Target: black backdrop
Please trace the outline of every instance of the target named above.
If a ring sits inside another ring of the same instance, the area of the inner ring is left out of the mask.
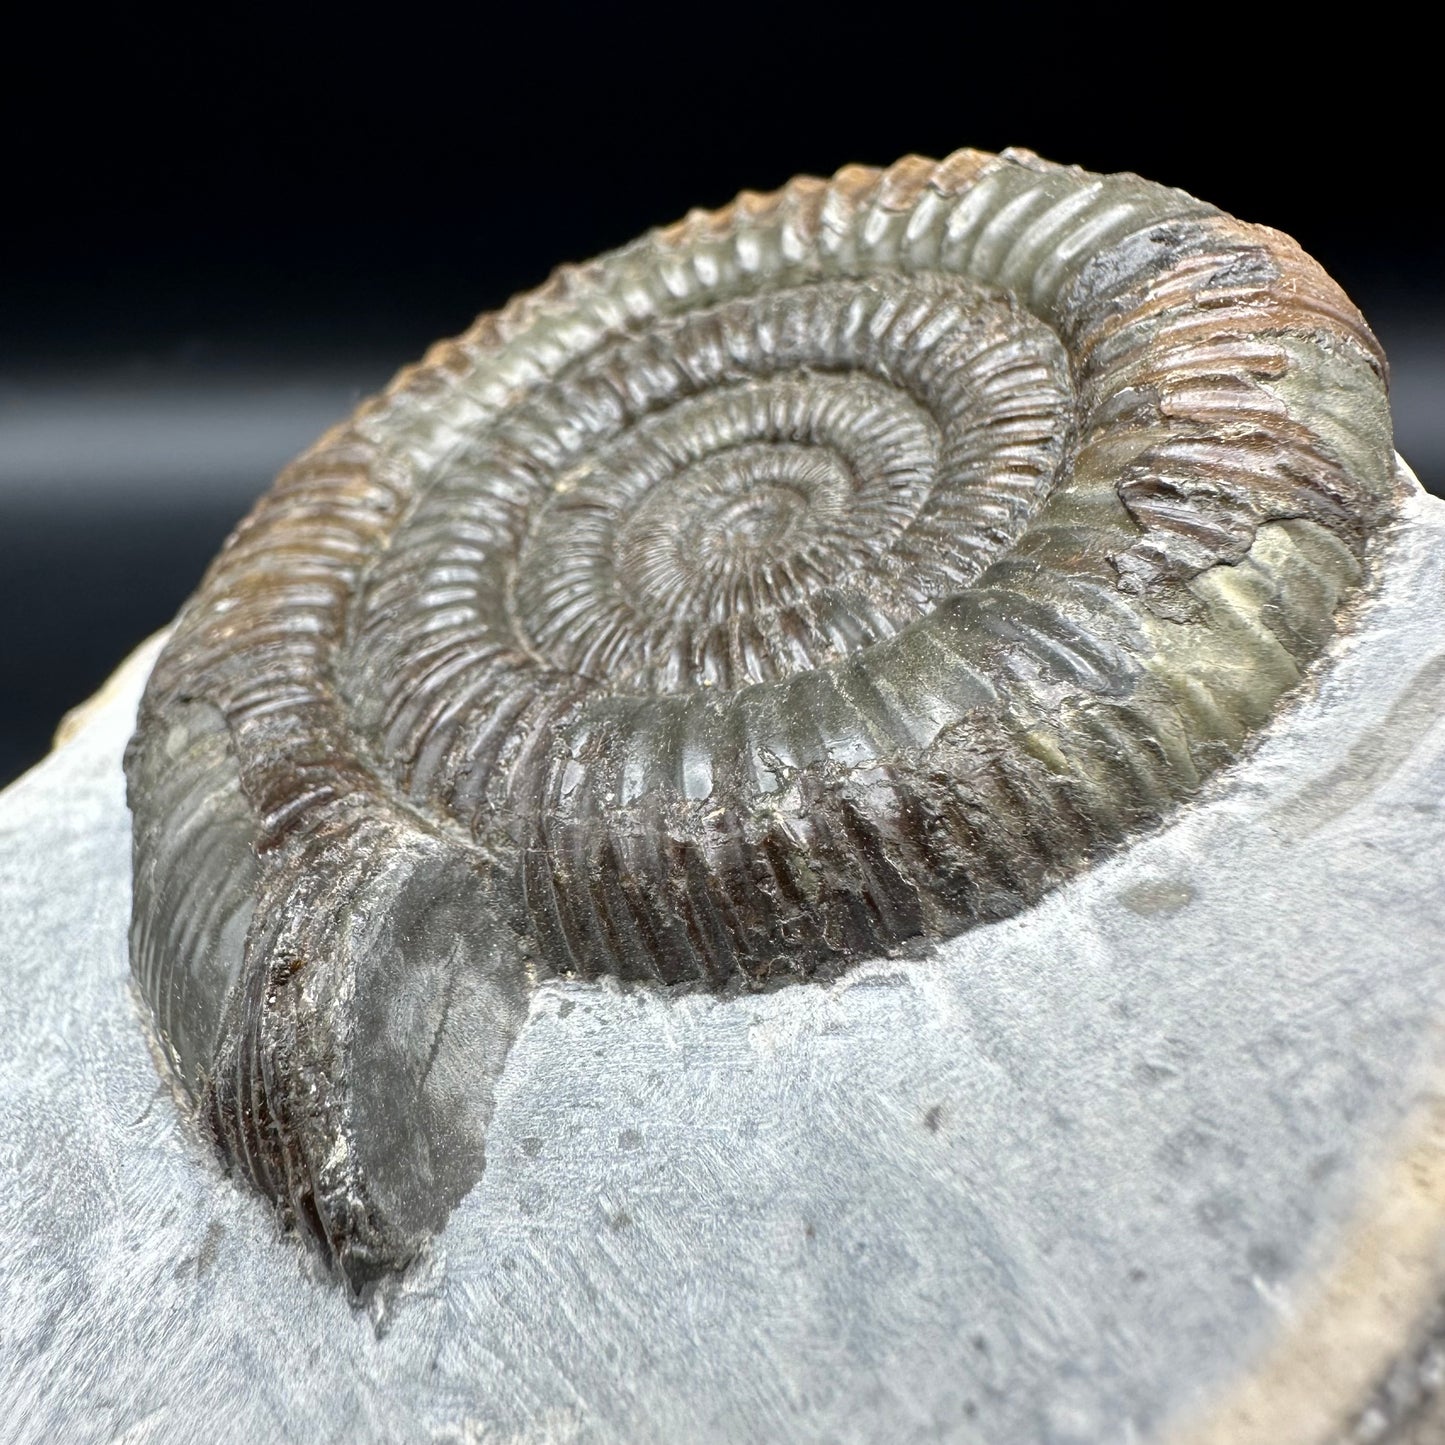
[[[95,688],[123,652],[170,617],[229,528],[288,456],[430,342],[541,279],[556,261],[583,258],[688,210],[847,163],[1015,144],[1096,170],[1135,170],[1292,233],[1334,273],[1370,316],[1393,359],[1399,443],[1429,485],[1445,482],[1445,308],[1427,42],[1384,8],[1344,24],[1234,4],[1188,10],[990,11],[678,4],[669,7],[547,6],[453,17],[420,6],[328,19],[213,9],[171,27],[125,15],[40,17],[4,58],[0,336],[0,784],[41,755],[60,713]]]

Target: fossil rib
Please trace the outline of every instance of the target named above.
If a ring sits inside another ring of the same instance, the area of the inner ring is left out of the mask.
[[[1165,813],[1237,753],[1323,647],[1392,502],[1392,447],[1380,349],[1343,293],[1289,239],[1132,176],[1098,177],[1019,154],[963,152],[744,196],[554,278],[432,353],[286,470],[218,556],[154,670],[127,765],[135,827],[134,966],[167,1056],[225,1157],[315,1239],[356,1288],[408,1260],[479,1174],[493,1082],[539,972],[748,983],[832,975],[852,961],[1006,915]]]

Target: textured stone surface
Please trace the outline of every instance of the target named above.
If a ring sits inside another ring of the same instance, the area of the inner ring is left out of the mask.
[[[1019,917],[966,934],[918,960],[867,965],[833,985],[733,998],[555,982],[538,990],[498,1087],[484,1176],[416,1267],[366,1315],[276,1231],[264,1204],[227,1183],[159,1085],[127,979],[128,831],[119,764],[147,657],[51,759],[0,797],[0,1239],[0,1432],[15,1440],[354,1439],[554,1440],[1322,1440],[1339,1430],[1376,1438],[1428,1394],[1445,1209],[1439,1066],[1445,1061],[1445,706],[1445,507],[1419,499],[1334,665],[1198,807]],[[1389,1385],[1399,1359],[1422,1361],[1413,1383]]]

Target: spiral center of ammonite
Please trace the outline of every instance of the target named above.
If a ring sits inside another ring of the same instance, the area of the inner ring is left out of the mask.
[[[695,567],[704,565],[709,557],[751,554],[755,556],[775,555],[817,502],[838,504],[827,492],[847,485],[847,479],[838,477],[828,458],[815,458],[776,447],[734,459],[742,494],[732,496],[727,477],[715,474],[722,469],[709,468],[688,490],[702,495],[686,498],[696,506],[698,530],[692,537],[680,537],[679,557],[687,556]]]
[[[642,510],[623,525],[618,540],[620,584],[638,611],[666,616],[689,604],[698,612],[721,619],[735,610],[757,606],[758,583],[808,545],[808,531],[815,533],[836,522],[854,486],[845,466],[836,458],[797,447],[758,445],[711,457],[683,474],[659,499],[663,503]],[[781,579],[774,577],[769,591],[776,591]]]
[[[858,592],[888,546],[916,521],[936,478],[940,430],[924,409],[899,390],[865,375],[761,377],[687,399],[639,422],[568,475],[540,508],[519,565],[513,605],[534,646],[559,668],[607,677],[637,657],[686,648],[694,681],[720,682],[735,674],[726,644],[711,635],[743,620],[816,613],[818,604]],[[576,610],[581,598],[591,603],[584,616]]]
[[[408,680],[406,687],[354,699],[356,728],[420,803],[439,787],[445,812],[467,825],[522,782],[538,740],[589,701],[723,696],[839,663],[903,632],[968,587],[1016,540],[1051,487],[1075,423],[1072,384],[1063,345],[1048,327],[995,293],[957,278],[889,273],[807,283],[718,302],[606,337],[551,380],[534,386],[437,461],[362,592],[352,626],[355,674]]]
[[[888,637],[970,582],[1014,534],[1049,481],[1072,406],[1059,374],[1057,341],[1042,326],[969,287],[925,277],[809,286],[726,304],[602,348],[537,406],[569,411],[565,432],[583,454],[556,472],[528,515],[507,602],[525,646],[551,667],[606,688],[647,694],[775,680]],[[603,416],[597,392],[603,386],[632,405]]]
[[[807,498],[783,484],[769,483],[755,489],[752,494],[718,509],[709,520],[714,524],[704,536],[704,549],[710,545],[718,549],[732,548],[741,551],[758,551],[770,540],[783,540]]]

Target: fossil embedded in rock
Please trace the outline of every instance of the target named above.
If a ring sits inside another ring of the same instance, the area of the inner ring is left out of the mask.
[[[167,1057],[221,1151],[359,1286],[408,1260],[480,1173],[491,1090],[539,972],[717,984],[831,977],[851,962],[1007,915],[1162,816],[1241,750],[1326,644],[1394,503],[1390,429],[1380,349],[1341,290],[1290,240],[1147,181],[967,151],[750,194],[555,277],[433,352],[291,466],[232,537],[185,610],[151,680],[127,766],[135,829],[134,965]]]

